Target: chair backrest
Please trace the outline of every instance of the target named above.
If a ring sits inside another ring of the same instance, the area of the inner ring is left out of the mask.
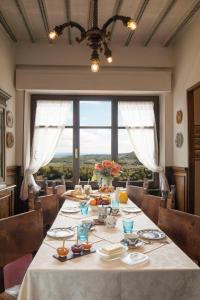
[[[141,205],[141,208],[146,215],[156,224],[158,223],[159,209],[160,206],[165,205],[165,200],[161,197],[153,195],[148,194],[144,194],[143,197]]]
[[[36,209],[41,208],[43,213],[43,223],[44,229],[51,226],[55,219],[57,215],[59,208],[59,201],[57,195],[53,194],[50,195],[40,196],[36,198],[35,207]]]
[[[54,193],[60,196],[65,192],[66,192],[66,186],[64,185],[59,185],[55,186],[54,190],[55,192]]]
[[[127,192],[129,199],[133,202],[139,207],[141,207],[141,205],[144,193],[144,189],[145,188],[136,186],[130,185],[128,185],[127,188]]]
[[[36,211],[34,210],[28,212],[6,218],[0,220],[0,292],[4,290],[3,282],[3,267],[9,263],[29,253],[37,251],[41,244],[43,239],[43,223],[41,210]]]
[[[172,209],[162,208],[162,206],[159,210],[159,216],[158,225],[177,245],[192,259],[198,263],[200,263],[200,216],[194,215],[180,211]]]

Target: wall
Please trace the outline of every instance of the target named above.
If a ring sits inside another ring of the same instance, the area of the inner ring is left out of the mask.
[[[9,129],[9,131],[12,131],[15,137],[15,88],[14,84],[15,76],[15,47],[14,45],[9,39],[3,31],[4,30],[0,28],[0,88],[10,95],[11,95],[11,97],[7,102],[7,110],[11,110],[13,114],[14,118],[14,124],[12,129]],[[13,148],[6,148],[6,167],[9,166],[14,166],[16,162],[15,159],[16,139]],[[10,179],[9,177],[5,180],[9,183]]]
[[[179,167],[188,167],[188,141],[187,118],[187,89],[195,84],[200,81],[200,36],[199,32],[200,24],[200,12],[196,14],[196,15],[188,27],[186,32],[184,32],[174,47],[174,64],[175,68],[174,72],[173,89],[174,116],[174,123],[173,150],[174,154],[173,161],[174,166]],[[177,148],[174,143],[176,132],[182,132],[184,136],[184,143],[182,148]],[[183,112],[183,122],[177,125],[175,119],[177,110],[181,109]]]
[[[150,47],[146,48],[136,46],[127,48],[118,46],[112,46],[114,61],[112,66],[108,66],[103,58],[101,64],[101,68],[98,74],[91,73],[89,60],[90,56],[90,51],[87,47],[79,45],[68,46],[58,41],[53,44],[18,44],[16,51],[16,86],[20,91],[28,90],[32,93],[39,91],[45,93],[62,93],[99,94],[139,94],[143,93],[150,94],[162,95],[160,108],[162,117],[160,119],[160,138],[161,162],[163,166],[168,165],[172,165],[172,151],[170,143],[165,144],[165,140],[171,138],[173,132],[171,119],[172,115],[171,81],[172,73],[172,56],[171,49],[160,47]],[[21,103],[20,111],[23,111],[23,92],[18,92],[19,104]],[[17,151],[17,158],[19,164],[22,161],[21,152],[21,146]],[[19,127],[22,119],[20,116]]]

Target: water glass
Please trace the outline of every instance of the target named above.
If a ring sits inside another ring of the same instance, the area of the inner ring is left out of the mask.
[[[134,220],[130,219],[123,219],[123,227],[124,233],[132,233],[134,228]]]
[[[83,224],[84,225],[78,225],[77,228],[77,236],[78,240],[82,241],[80,242],[88,241],[88,227]]]
[[[87,203],[85,202],[81,202],[80,205],[81,214],[85,216],[89,215],[88,214],[88,211],[89,207]]]
[[[86,195],[90,195],[92,191],[91,185],[87,184],[88,185],[84,185],[84,192]]]
[[[118,195],[115,194],[117,193],[113,193],[111,200],[111,207],[114,208],[119,208],[119,202]]]

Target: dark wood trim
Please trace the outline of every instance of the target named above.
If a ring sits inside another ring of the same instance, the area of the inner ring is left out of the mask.
[[[78,157],[79,159],[80,153],[80,128],[109,128],[112,130],[111,139],[111,155],[113,160],[118,161],[118,144],[117,133],[114,139],[114,135],[118,130],[118,117],[117,113],[118,109],[118,101],[138,101],[153,102],[154,104],[155,119],[158,142],[158,157],[159,155],[159,96],[145,95],[124,96],[108,95],[67,95],[49,94],[31,94],[31,116],[30,120],[31,136],[31,144],[32,142],[34,129],[36,106],[37,101],[54,100],[68,100],[73,101],[73,126],[69,127],[74,128],[73,133],[73,184],[77,184],[80,176],[79,171],[80,164],[79,160],[75,158],[75,152],[77,147],[78,151]],[[80,126],[79,121],[79,103],[81,100],[94,101],[94,100],[111,101],[111,110],[112,126]],[[151,183],[151,188],[157,188],[159,185],[159,176],[156,172],[153,176],[153,179]],[[138,183],[142,185],[142,181]]]
[[[195,209],[195,160],[194,151],[195,153],[194,144],[194,91],[199,88],[200,88],[200,82],[197,83],[187,90],[187,98],[188,118],[188,160],[189,164],[188,177],[188,212],[193,213],[194,213]]]
[[[195,165],[193,157],[193,134],[194,114],[194,102],[193,91],[195,90],[189,90],[187,94],[187,98],[188,118],[188,156],[189,168],[188,172],[189,174],[188,183],[189,201],[188,206],[188,210],[190,213],[194,213],[194,202],[195,194],[194,190],[195,186],[194,182],[195,180],[194,169],[195,171]]]
[[[123,0],[116,0],[115,3],[112,14],[113,16],[115,15],[119,15],[123,2]],[[111,26],[110,33],[110,37],[111,39],[116,25],[116,22],[113,22]]]
[[[176,209],[187,212],[191,212],[189,211],[188,202],[188,169],[184,167],[172,167],[173,173],[173,178],[172,182],[175,186],[176,192]]]
[[[163,13],[160,17],[155,23],[152,28],[145,41],[143,44],[145,47],[149,44],[153,37],[156,32],[167,16],[177,1],[178,0],[171,0],[171,2],[167,3],[166,9],[165,9]]]
[[[52,42],[49,37],[50,28],[49,25],[47,15],[45,4],[43,0],[38,0],[38,2],[39,8],[43,23],[44,27],[44,28],[46,32],[47,37],[50,43],[52,43]]]
[[[80,163],[79,159],[80,155],[80,134],[79,125],[80,127],[79,120],[79,100],[74,100],[73,113],[73,124],[74,128],[73,133],[73,184],[78,184],[79,179],[80,175],[80,170],[79,172],[80,167]]]
[[[14,33],[13,32],[11,28],[7,22],[0,9],[0,23],[3,27],[5,31],[6,31],[10,38],[13,42],[17,42],[17,40]]]
[[[15,3],[20,14],[26,29],[30,39],[32,43],[35,43],[35,38],[34,40],[33,34],[30,27],[29,22],[25,14],[24,7],[22,7],[22,6],[19,1],[20,0],[15,0]]]
[[[149,2],[149,0],[143,0],[143,1],[141,5],[135,20],[134,20],[136,23],[138,27],[140,21],[142,17]],[[125,46],[129,46],[129,45],[131,41],[131,40],[135,34],[135,31],[131,31],[129,34],[127,39],[124,45]]]
[[[7,166],[6,171],[6,175],[7,177],[14,176],[16,177],[17,170],[17,166]]]
[[[65,0],[65,4],[66,16],[66,22],[70,22],[71,20],[71,5],[70,0]],[[71,28],[69,25],[67,28],[68,37],[68,41],[69,45],[72,45],[71,29]]]
[[[178,25],[174,27],[174,29],[170,36],[164,41],[163,46],[166,47],[170,46],[170,45],[178,34],[179,34],[179,32],[183,30],[184,27],[188,24],[192,17],[196,14],[200,7],[200,1],[197,1],[193,6],[191,9],[184,18],[180,21]]]

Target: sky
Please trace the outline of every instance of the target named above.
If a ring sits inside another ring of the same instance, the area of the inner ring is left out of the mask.
[[[111,101],[80,101],[80,126],[111,126]],[[80,129],[80,154],[111,154],[111,129]],[[72,129],[64,129],[59,143],[57,148],[56,153],[65,153],[69,154],[72,153],[72,147],[73,143],[72,138]],[[128,134],[125,129],[123,130],[119,130],[119,143],[118,145],[119,149],[118,153],[127,153],[132,152],[132,146],[129,140]]]

